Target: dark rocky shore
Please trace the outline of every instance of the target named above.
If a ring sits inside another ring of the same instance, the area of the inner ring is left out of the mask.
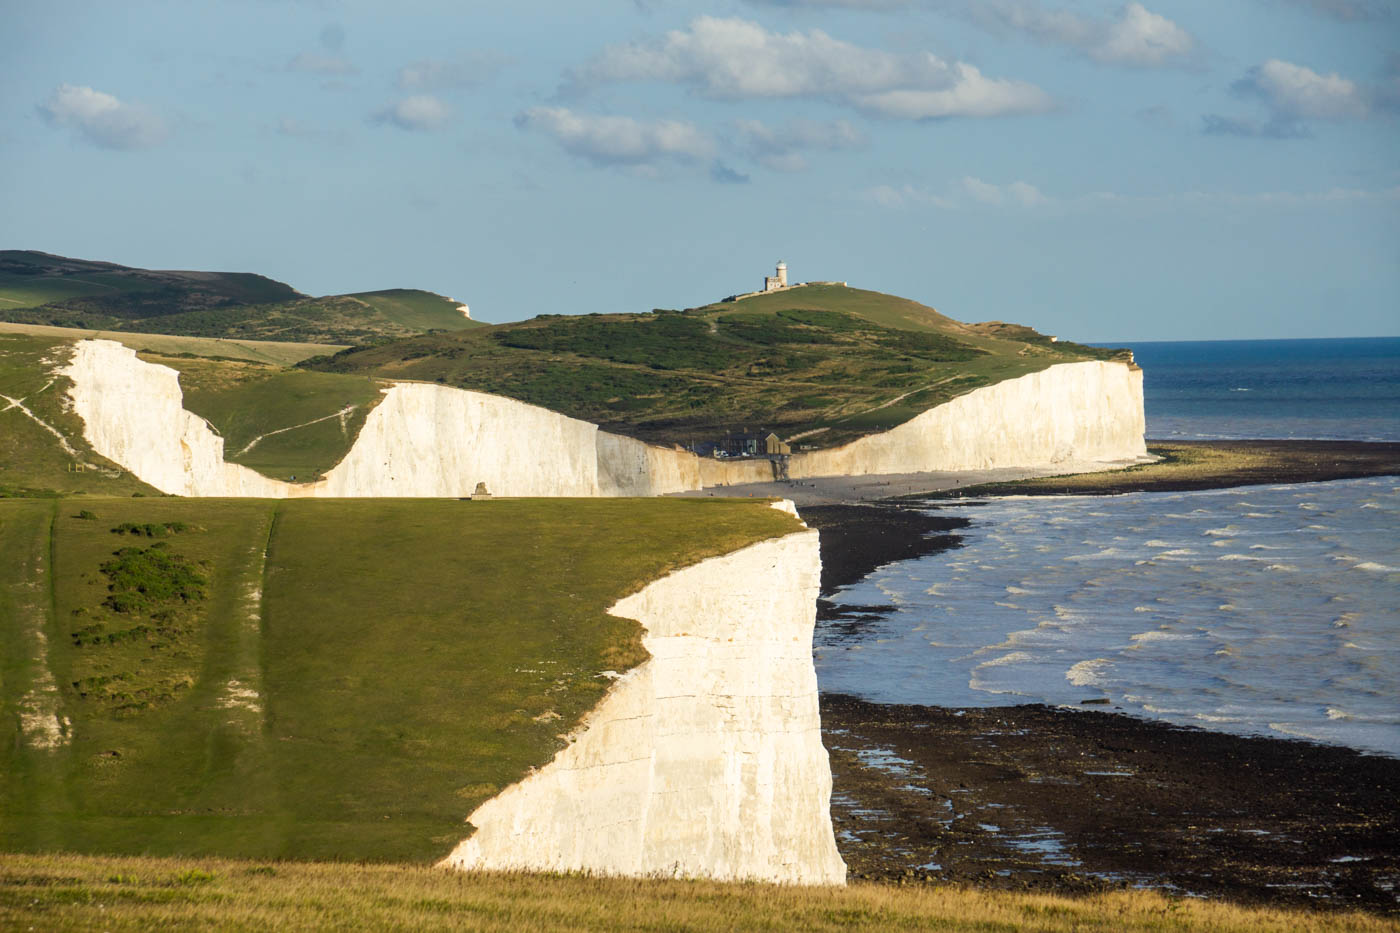
[[[854,876],[904,883],[955,881],[1004,888],[1078,892],[1132,884],[1256,903],[1356,908],[1400,914],[1400,759],[1307,742],[1230,735],[1154,722],[1101,709],[1067,710],[1034,705],[963,710],[878,704],[836,694],[822,697],[823,728],[834,775],[833,816],[841,851]],[[918,511],[935,503],[887,502],[804,507],[801,515],[821,533],[823,597],[886,564],[958,546],[967,519]],[[1213,486],[1334,479],[1366,460],[1365,476],[1393,472],[1398,445],[1344,445],[1327,449],[1290,442],[1267,473],[1255,460],[1239,470],[1216,470]],[[822,599],[818,619],[853,640],[892,606],[836,607]],[[1123,488],[1098,488],[1099,493],[1196,487],[1208,477],[1164,473],[1154,483],[1137,475]]]

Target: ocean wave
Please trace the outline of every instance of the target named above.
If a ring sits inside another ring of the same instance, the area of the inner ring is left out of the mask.
[[[1400,568],[1387,565],[1372,561],[1364,561],[1354,565],[1352,569],[1386,573],[1393,573],[1400,572]]]
[[[1231,537],[1236,536],[1243,530],[1238,526],[1230,524],[1220,528],[1216,528],[1208,529],[1202,533],[1205,536],[1218,536]]]
[[[1024,651],[1012,651],[1000,657],[985,661],[975,666],[974,670],[1007,665],[1012,664],[1023,663],[1032,660],[1031,653]]]
[[[1069,668],[1065,673],[1065,679],[1075,686],[1101,686],[1100,676],[1104,668],[1112,664],[1112,660],[1107,658],[1096,658],[1078,662]]]
[[[1131,635],[1129,640],[1138,644],[1165,641],[1178,641],[1189,640],[1197,637],[1195,633],[1176,633],[1159,630],[1155,630]]]

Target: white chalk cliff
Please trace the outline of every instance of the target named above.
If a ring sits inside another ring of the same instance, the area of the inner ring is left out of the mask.
[[[617,875],[699,877],[801,884],[843,884],[847,872],[835,845],[829,810],[831,779],[827,754],[821,742],[816,679],[810,650],[820,569],[816,531],[805,531],[766,541],[670,574],[617,603],[610,612],[641,621],[651,658],[621,677],[553,761],[480,806],[467,819],[476,829],[443,862],[462,869],[578,871]]]
[[[185,410],[177,370],[140,360],[133,350],[110,340],[77,341],[70,363],[61,371],[73,381],[68,396],[84,423],[84,436],[94,450],[163,492],[188,496],[270,497],[451,497],[471,495],[480,481],[496,496],[647,496],[702,488],[702,461],[691,454],[605,433],[593,424],[505,397],[422,383],[394,383],[369,415],[345,458],[315,483],[291,483],[270,479],[244,466],[224,462],[224,440],[200,417]],[[772,478],[767,463],[704,465],[712,483]]]
[[[904,424],[839,447],[793,455],[789,469],[791,477],[932,472],[1020,467],[1033,468],[1104,461],[1135,460],[1146,456],[1142,372],[1119,362],[1088,361],[1055,365],[1044,370],[977,389],[924,412]]]
[[[178,371],[140,360],[133,350],[110,340],[81,340],[64,372],[71,380],[70,397],[92,448],[163,492],[189,496],[328,497],[466,496],[482,481],[493,494],[509,496],[647,496],[772,479],[768,461],[718,461],[600,431],[597,425],[504,397],[429,384],[398,383],[385,390],[344,459],[315,483],[285,483],[224,460],[224,440],[201,418],[183,409]],[[1096,462],[1133,460],[1145,456],[1142,374],[1121,362],[1067,363],[970,392],[894,428],[836,448],[793,454],[788,469],[792,478],[1020,467],[1090,469]]]

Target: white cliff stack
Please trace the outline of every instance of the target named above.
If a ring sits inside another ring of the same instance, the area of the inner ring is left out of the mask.
[[[315,483],[285,483],[224,460],[224,442],[203,419],[183,409],[177,371],[140,360],[132,350],[110,340],[81,340],[64,372],[73,381],[69,394],[92,448],[162,491],[180,496],[467,496],[483,481],[492,494],[510,496],[648,496],[773,479],[768,460],[720,461],[603,432],[596,425],[507,398],[436,385],[400,382],[385,390],[344,459]],[[1142,373],[1121,362],[1067,363],[976,390],[923,413],[901,426],[836,448],[793,454],[787,470],[791,478],[1008,468],[1077,472],[1145,457]]]
[[[476,829],[443,863],[463,869],[581,871],[613,875],[699,877],[801,884],[843,884],[847,872],[835,846],[829,811],[831,776],[821,734],[811,644],[820,569],[816,531],[805,531],[764,542],[671,574],[616,604],[610,612],[642,622],[651,658],[619,679],[555,760],[481,806],[467,818]]]

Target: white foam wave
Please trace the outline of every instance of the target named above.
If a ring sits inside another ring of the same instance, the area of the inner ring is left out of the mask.
[[[1101,675],[1106,667],[1113,663],[1111,659],[1105,658],[1096,658],[1078,662],[1069,668],[1065,674],[1065,679],[1075,686],[1101,686]]]
[[[1156,630],[1131,635],[1130,641],[1138,644],[1156,642],[1189,640],[1197,636],[1192,633],[1176,633]]]
[[[1012,651],[1000,657],[989,660],[976,665],[975,670],[1012,664],[1023,663],[1031,660],[1032,656],[1027,651]]]
[[[1400,572],[1400,568],[1387,565],[1372,561],[1364,561],[1354,565],[1352,569],[1363,570],[1374,572],[1391,573]]]

